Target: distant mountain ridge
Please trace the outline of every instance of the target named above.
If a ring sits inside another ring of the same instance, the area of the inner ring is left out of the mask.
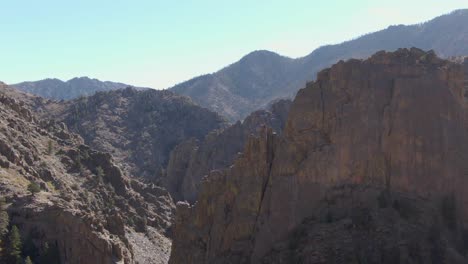
[[[107,91],[123,89],[132,85],[117,82],[105,81],[101,81],[97,79],[92,79],[88,77],[77,77],[67,81],[63,81],[55,78],[51,79],[49,78],[44,80],[23,82],[11,85],[22,91],[40,96],[46,98],[60,100],[64,99],[67,100],[77,98],[81,96],[89,96],[99,91]],[[136,87],[140,89],[147,89],[140,87]]]
[[[433,50],[441,57],[468,55],[468,9],[462,9],[446,14],[424,23],[407,26],[403,25],[391,26],[386,29],[365,35],[360,37],[340,44],[323,46],[304,57],[296,59],[285,57],[269,51],[256,51],[247,55],[240,60],[212,74],[203,75],[174,86],[170,89],[177,93],[189,96],[197,103],[221,114],[233,121],[245,118],[251,112],[259,108],[264,108],[271,101],[278,98],[291,97],[309,81],[313,81],[318,71],[339,61],[351,58],[365,58],[380,50],[394,51],[400,48],[416,47],[426,50]]]

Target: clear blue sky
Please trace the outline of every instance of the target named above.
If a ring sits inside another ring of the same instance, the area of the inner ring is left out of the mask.
[[[66,80],[79,75],[162,89],[201,74],[213,72],[237,60],[253,50],[268,49],[290,57],[305,56],[318,46],[340,42],[395,24],[412,24],[425,21],[455,9],[466,8],[468,4],[466,0],[398,0],[386,1],[364,0],[329,0],[323,1],[301,0],[278,1],[274,0],[235,0],[231,1],[213,0],[83,0],[77,1],[55,0],[0,0],[0,80],[10,84],[28,80],[37,80],[52,77]]]

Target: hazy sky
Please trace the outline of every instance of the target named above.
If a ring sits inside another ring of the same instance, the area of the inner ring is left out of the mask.
[[[306,55],[319,46],[341,42],[395,24],[412,24],[422,22],[453,10],[468,7],[467,0],[393,0],[389,1],[361,0],[333,0],[319,1],[309,0],[287,1],[265,0],[161,0],[83,0],[77,1],[55,0],[0,0],[0,80],[10,84],[28,80],[37,80],[52,77],[66,80],[79,76],[85,76],[156,88],[166,88],[200,74],[213,72],[237,60],[253,50],[268,49],[290,57],[300,57]]]

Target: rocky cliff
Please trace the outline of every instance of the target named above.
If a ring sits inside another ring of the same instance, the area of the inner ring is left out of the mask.
[[[212,172],[203,181],[198,202],[192,206],[186,203],[178,203],[170,263],[466,263],[468,215],[468,197],[465,190],[468,182],[467,86],[468,70],[465,64],[441,60],[432,52],[426,52],[416,49],[400,49],[395,52],[378,52],[366,60],[341,61],[318,74],[317,80],[298,92],[290,111],[285,129],[281,136],[275,135],[270,128],[249,139],[241,156],[227,169]]]
[[[28,105],[11,97],[13,90],[0,82],[0,195],[7,200],[11,224],[19,227],[23,241],[28,241],[28,252],[34,263],[41,263],[41,257],[48,247],[56,249],[61,263],[133,263],[157,257],[152,263],[163,263],[167,261],[170,242],[164,235],[170,227],[174,206],[169,194],[165,190],[151,184],[142,183],[126,175],[116,164],[110,154],[97,151],[85,145],[81,137],[68,131],[67,127],[64,123],[42,120],[30,111]],[[139,241],[135,241],[134,236],[147,240],[146,249],[154,249],[150,257],[135,253],[144,248]],[[38,186],[38,193],[30,193],[29,188],[32,184]]]
[[[242,150],[249,136],[258,134],[263,127],[271,127],[276,133],[280,134],[285,126],[287,116],[291,104],[291,100],[278,100],[270,105],[267,110],[259,110],[251,114],[242,122],[239,121],[225,129],[216,130],[210,133],[202,141],[192,138],[183,142],[175,147],[170,156],[167,169],[167,173],[164,184],[175,200],[186,200],[192,203],[196,201],[200,183],[203,177],[213,170],[222,169],[231,165],[234,160]]]

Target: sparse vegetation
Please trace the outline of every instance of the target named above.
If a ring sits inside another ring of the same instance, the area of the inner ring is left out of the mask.
[[[48,188],[51,192],[55,192],[56,191],[56,187],[55,186],[51,181],[47,181],[46,183]]]

